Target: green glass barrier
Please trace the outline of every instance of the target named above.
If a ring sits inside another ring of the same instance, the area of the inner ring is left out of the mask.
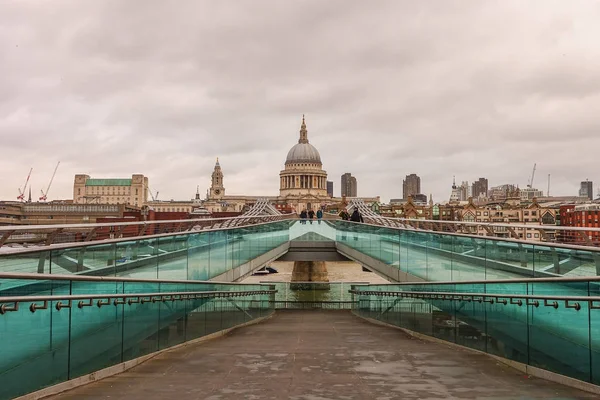
[[[0,399],[9,399],[78,377],[225,329],[268,315],[273,311],[274,294],[265,293],[213,298],[189,298],[180,300],[140,298],[126,300],[99,298],[67,301],[61,300],[20,302],[16,311],[13,303],[3,303],[0,296],[0,306],[5,306],[0,313],[0,383]],[[10,296],[120,295],[220,291],[231,292],[265,290],[271,289],[273,285],[249,284],[245,285],[204,282],[122,281],[39,280],[44,276],[38,276],[36,280],[21,279]],[[37,307],[33,313],[30,309],[32,304]],[[179,242],[169,244],[179,247]]]
[[[600,301],[591,301],[588,296],[600,296],[600,283],[592,281],[531,280],[523,282],[468,282],[413,284],[366,285],[353,287],[359,292],[354,295],[356,313],[361,315],[525,364],[598,385],[600,381],[598,370],[600,359]],[[423,298],[378,295],[377,292],[411,292],[460,293],[461,297],[454,296],[443,299],[428,294]],[[495,295],[487,297],[463,297],[470,293]],[[562,296],[568,299],[544,299],[549,296]],[[519,299],[519,295],[537,297]],[[580,300],[567,300],[574,297]]]
[[[85,245],[78,244],[66,249],[29,251],[17,254],[0,254],[0,272],[91,275],[89,276],[124,276],[142,279],[179,279],[208,280],[246,263],[259,256],[289,241],[290,221],[278,221],[248,227],[167,235],[152,238],[142,237],[137,240],[125,240],[113,243],[105,243]]]
[[[388,228],[344,221],[328,221],[328,225],[336,229],[336,241],[399,270],[429,281],[460,281],[571,276],[597,276],[600,270],[600,249],[592,247],[587,248],[531,242],[525,242],[507,239],[432,232],[424,230]],[[314,229],[309,224],[307,229]]]

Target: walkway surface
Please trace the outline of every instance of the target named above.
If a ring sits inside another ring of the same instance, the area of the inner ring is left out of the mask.
[[[212,400],[243,399],[291,399],[295,400],[362,399],[590,399],[597,396],[536,378],[531,378],[484,355],[412,338],[399,330],[373,324],[344,311],[278,311],[269,321],[237,329],[225,337],[166,352],[139,366],[119,375],[58,395],[52,399],[201,399]]]

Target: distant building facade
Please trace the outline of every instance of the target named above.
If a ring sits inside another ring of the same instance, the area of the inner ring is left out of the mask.
[[[479,178],[477,181],[473,182],[472,187],[472,192],[471,196],[475,198],[479,197],[483,197],[487,196],[488,188],[488,180],[485,178]]]
[[[357,180],[350,173],[346,173],[341,176],[341,197],[357,197]]]
[[[133,174],[131,178],[121,179],[96,179],[84,174],[77,174],[74,179],[73,194],[73,202],[76,204],[122,204],[142,207],[148,200],[148,178],[141,174]]]
[[[406,201],[409,196],[413,196],[421,193],[421,181],[420,177],[415,174],[407,175],[403,181],[403,197]]]
[[[593,200],[593,182],[588,180],[584,181],[582,181],[580,185],[579,196],[582,197],[586,197],[591,200]]]
[[[497,201],[503,200],[509,197],[517,190],[517,186],[513,184],[506,184],[493,187],[488,190],[488,199]]]
[[[560,207],[560,222],[562,226],[575,227],[579,227],[600,228],[600,204],[595,203],[565,205]],[[586,231],[582,234],[566,236],[564,241],[574,243],[588,245],[592,244],[597,245],[600,243],[600,232],[592,231]]]
[[[333,181],[327,181],[327,194],[331,197],[335,196],[334,195],[333,193],[334,189],[334,185]]]

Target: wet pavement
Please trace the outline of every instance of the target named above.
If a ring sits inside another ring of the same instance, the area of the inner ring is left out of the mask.
[[[279,311],[266,322],[240,328],[221,338],[166,352],[139,366],[119,375],[52,397],[52,399],[196,399],[217,400],[240,399],[290,399],[294,400],[363,399],[387,400],[396,399],[592,399],[598,396],[540,379],[529,377],[482,354],[413,338],[399,330],[369,323],[347,311]]]

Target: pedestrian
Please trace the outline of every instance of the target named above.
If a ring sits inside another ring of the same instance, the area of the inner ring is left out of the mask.
[[[350,215],[348,213],[345,209],[341,209],[343,210],[339,213],[339,215],[342,219],[343,220],[348,221],[350,219]]]
[[[350,219],[353,222],[364,222],[363,218],[358,209],[358,207],[355,207]],[[355,229],[354,238],[355,241],[358,240],[358,227],[352,227]]]
[[[363,218],[358,209],[358,207],[355,207],[350,219],[353,222],[364,222]]]
[[[315,216],[315,212],[311,209],[308,211],[308,215],[309,219],[311,225],[312,224],[314,216]]]
[[[318,224],[321,224],[321,220],[323,216],[323,212],[322,209],[319,209],[316,214],[318,220]]]
[[[300,214],[301,222],[301,224],[305,224],[306,222],[307,215],[307,211],[304,209],[303,209]]]

